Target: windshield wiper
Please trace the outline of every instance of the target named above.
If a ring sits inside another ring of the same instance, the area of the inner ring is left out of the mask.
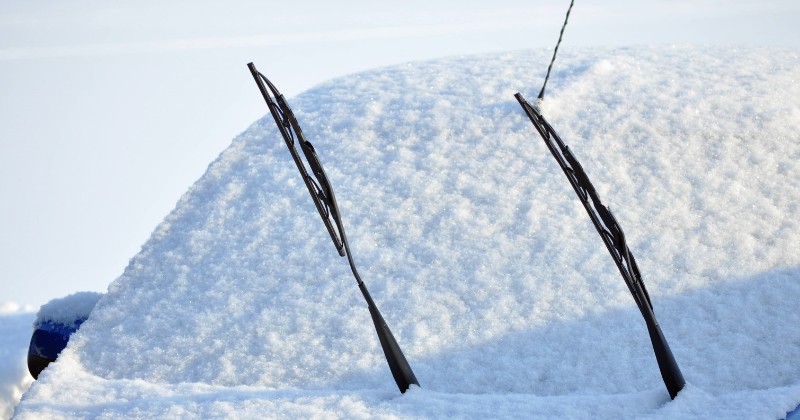
[[[291,109],[275,86],[262,74],[256,69],[253,63],[248,63],[248,67],[281,133],[333,242],[340,256],[347,256],[351,270],[366,301],[382,348],[388,364],[399,389],[403,393],[412,385],[419,385],[418,381],[392,333],[378,309],[356,269],[351,253],[333,190],[314,149],[311,143],[307,141]],[[311,170],[312,178],[295,146],[296,142],[300,147]]]
[[[655,317],[652,304],[633,255],[627,245],[623,230],[611,212],[601,201],[594,187],[580,164],[571,151],[537,109],[526,101],[519,92],[515,96],[568,179],[605,244],[645,320],[662,377],[672,400],[685,385],[685,381],[675,359]]]

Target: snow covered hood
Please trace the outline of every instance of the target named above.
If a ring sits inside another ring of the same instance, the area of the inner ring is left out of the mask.
[[[270,115],[263,117],[235,139],[177,204],[107,292],[57,362],[44,371],[16,409],[17,418],[134,416],[339,417],[595,418],[780,417],[800,403],[800,268],[800,56],[796,50],[743,48],[637,47],[562,51],[551,79],[542,112],[577,156],[623,228],[643,274],[658,319],[688,383],[676,400],[670,401],[659,374],[643,322],[626,287],[574,194],[514,97],[517,90],[534,99],[551,52],[543,50],[450,58],[378,69],[330,81],[289,100],[308,140],[315,146],[336,193],[357,266],[422,385],[399,395],[384,359],[367,310],[346,263],[334,249]],[[273,64],[253,57],[265,76]],[[242,62],[242,79],[250,77]]]

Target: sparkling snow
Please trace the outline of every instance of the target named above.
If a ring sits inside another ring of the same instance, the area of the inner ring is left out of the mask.
[[[447,58],[377,69],[326,82],[289,100],[308,139],[314,144],[336,192],[357,267],[422,385],[401,396],[392,380],[367,311],[345,259],[338,257],[271,117],[267,115],[238,136],[182,198],[103,297],[57,361],[43,372],[16,407],[16,418],[130,417],[551,418],[779,418],[800,403],[800,203],[800,53],[793,49],[674,46],[568,50],[560,53],[542,111],[580,160],[602,198],[618,218],[642,272],[658,319],[688,383],[676,400],[670,401],[657,368],[642,317],[573,191],[513,96],[518,91],[534,101],[550,51],[542,50]],[[263,57],[252,58],[267,78],[273,64]],[[251,77],[242,62],[242,79]]]
[[[73,329],[79,325],[77,321],[86,319],[89,316],[97,302],[104,295],[96,292],[77,292],[62,298],[54,299],[44,305],[42,305],[37,313],[33,327],[36,328],[46,321],[67,326]]]

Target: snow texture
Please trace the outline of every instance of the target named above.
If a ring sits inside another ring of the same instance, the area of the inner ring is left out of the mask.
[[[366,307],[344,258],[339,258],[270,116],[263,117],[235,139],[176,205],[100,301],[57,361],[45,370],[16,407],[16,418],[132,417],[551,418],[780,418],[800,403],[800,222],[800,56],[797,49],[665,46],[565,50],[559,53],[542,112],[579,159],[603,200],[616,215],[643,274],[658,319],[688,383],[677,399],[671,402],[658,371],[643,320],[605,248],[562,173],[513,96],[518,91],[535,100],[551,51],[522,51],[409,63],[331,80],[289,100],[306,135],[314,145],[334,187],[358,269],[422,385],[401,396],[391,378]],[[253,57],[267,78],[273,62]],[[251,77],[242,62],[242,78]]]
[[[26,358],[32,331],[31,325],[35,317],[35,313],[29,308],[8,302],[0,305],[0,419],[8,419],[13,414],[14,406],[20,399],[22,395],[28,388],[33,380],[27,369]]]
[[[54,299],[41,306],[37,314],[33,327],[35,329],[43,323],[48,322],[62,325],[73,328],[77,328],[83,320],[87,319],[97,302],[102,297],[101,293],[85,291],[87,292],[77,292],[65,297]]]

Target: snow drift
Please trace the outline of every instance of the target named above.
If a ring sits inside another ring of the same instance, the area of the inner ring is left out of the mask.
[[[11,417],[14,411],[14,407],[28,388],[33,380],[28,371],[26,363],[27,352],[32,330],[31,326],[35,318],[34,308],[13,303],[0,303],[0,419],[7,419]]]
[[[385,363],[365,305],[345,261],[337,255],[270,116],[266,115],[235,139],[183,197],[104,296],[56,363],[47,368],[16,408],[18,418],[93,416],[222,416],[445,417],[779,417],[800,403],[800,315],[794,308],[800,299],[800,140],[800,58],[795,50],[743,48],[640,47],[562,51],[542,111],[580,160],[604,201],[618,218],[642,272],[658,319],[689,385],[670,403],[656,366],[642,318],[582,207],[513,96],[516,91],[535,97],[550,51],[529,51],[443,59],[379,69],[326,82],[288,101],[331,179],[359,270],[423,387],[400,396]],[[273,63],[253,57],[267,78]],[[250,78],[242,62],[242,78]]]

